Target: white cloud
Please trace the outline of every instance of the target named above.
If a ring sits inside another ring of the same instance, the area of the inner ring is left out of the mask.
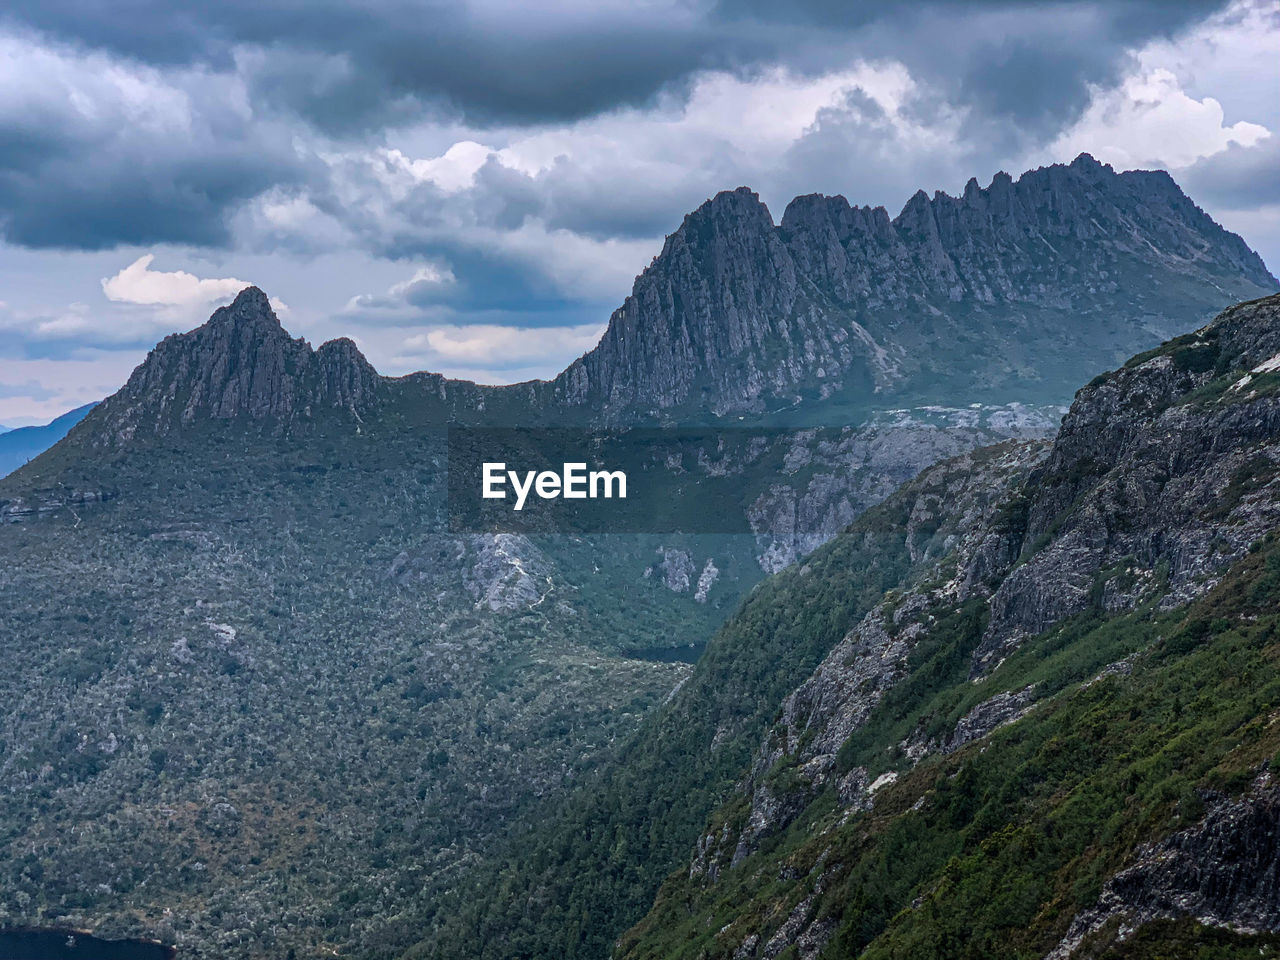
[[[131,304],[190,308],[205,306],[232,297],[249,284],[236,278],[199,278],[182,270],[169,272],[150,270],[155,255],[145,254],[113,276],[101,280],[103,292],[109,300]]]
[[[767,167],[808,131],[823,111],[841,108],[852,94],[861,94],[887,115],[896,116],[915,87],[903,64],[860,62],[846,69],[805,77],[779,67],[748,77],[714,70],[697,76],[687,97],[664,96],[653,109],[626,108],[573,124],[518,137],[494,155],[506,166],[531,176],[550,170],[558,159],[565,158],[580,167],[604,166],[618,171],[638,167],[684,173],[717,167],[716,158],[731,154],[748,166]]]
[[[850,139],[888,141],[873,159],[884,160],[884,171],[859,172],[859,180],[892,178],[902,183],[900,200],[908,196],[911,171],[901,157],[943,154],[956,137],[961,114],[938,105],[930,111],[915,110],[921,91],[902,63],[860,61],[833,71],[804,76],[779,67],[748,75],[712,70],[696,76],[687,95],[667,94],[645,108],[627,107],[577,122],[485,131],[454,131],[454,143],[442,152],[428,125],[397,134],[390,146],[371,149],[349,146],[317,153],[328,170],[322,198],[299,209],[298,227],[309,230],[316,209],[341,218],[351,240],[389,258],[432,257],[449,276],[407,281],[422,296],[415,302],[410,290],[352,298],[346,310],[377,309],[390,321],[391,299],[422,303],[430,298],[429,284],[453,285],[452,302],[462,308],[483,289],[507,283],[529,282],[537,297],[616,305],[682,215],[719,190],[746,184],[757,187],[776,207],[807,186],[794,148],[812,138],[838,141],[820,162],[838,172],[839,186],[848,190]],[[289,229],[292,216],[264,214],[276,239]]]
[[[381,373],[395,376],[423,370],[486,384],[506,384],[535,379],[549,379],[560,373],[567,365],[597,344],[606,326],[602,323],[533,327],[495,323],[469,324],[447,323],[426,323],[411,327],[364,326],[353,337],[361,350]]]
[[[387,293],[391,296],[403,298],[422,286],[435,287],[446,286],[455,282],[455,278],[452,272],[447,266],[438,264],[428,264],[417,269],[410,279],[392,285]]]
[[[404,340],[404,356],[422,356],[440,359],[451,365],[464,364],[488,368],[517,366],[528,367],[548,361],[559,363],[575,358],[596,345],[604,331],[604,324],[536,328],[482,324],[461,326],[455,325],[433,327]]]
[[[1178,169],[1225,150],[1233,144],[1251,148],[1271,134],[1263,125],[1242,120],[1226,125],[1222,103],[1211,97],[1195,98],[1186,94],[1178,77],[1171,71],[1162,67],[1128,77],[1120,86],[1110,90],[1094,89],[1092,102],[1078,121],[1048,148],[1055,157],[1066,158],[1085,151],[1122,169],[1155,165]]]
[[[392,284],[384,294],[362,294],[351,297],[346,305],[344,312],[358,314],[368,318],[370,314],[381,315],[386,319],[393,320],[397,318],[420,318],[422,300],[452,286],[457,281],[448,265],[432,262],[418,267],[409,278]]]
[[[442,155],[436,158],[410,159],[398,150],[393,149],[382,152],[389,166],[401,168],[417,180],[429,182],[448,193],[455,193],[473,186],[476,174],[488,159],[492,152],[490,148],[472,140],[463,140],[454,144]]]
[[[1277,45],[1280,40],[1280,0],[1239,0],[1176,37],[1154,41],[1138,51],[1135,56],[1140,70],[1167,69],[1176,75],[1189,95],[1199,98],[1211,96],[1221,103],[1229,120],[1245,119],[1266,125],[1274,131],[1280,119],[1280,97],[1275,93],[1280,85],[1280,58],[1277,54]]]

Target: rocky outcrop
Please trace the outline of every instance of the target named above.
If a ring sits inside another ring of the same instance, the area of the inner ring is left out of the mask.
[[[115,491],[100,489],[79,489],[60,487],[60,488],[35,491],[29,495],[6,499],[0,497],[0,523],[16,523],[61,514],[70,515],[74,522],[78,522],[78,509],[107,502],[115,497]]]
[[[1153,920],[1192,917],[1202,923],[1244,933],[1280,929],[1280,790],[1269,774],[1263,774],[1246,795],[1236,798],[1214,797],[1204,818],[1194,826],[1138,850],[1133,863],[1107,881],[1096,905],[1075,917],[1062,941],[1047,955],[1046,960],[1067,960],[1086,938],[1116,921],[1115,939],[1122,940],[1143,924]]]
[[[942,753],[953,752],[968,743],[985,737],[994,731],[1021,718],[1030,710],[1035,698],[1035,686],[1031,685],[1017,691],[1002,692],[977,705],[958,722],[952,733],[941,746]]]
[[[395,558],[388,570],[388,576],[407,587],[426,591],[429,595],[443,598],[460,590],[470,597],[476,608],[505,613],[541,606],[552,586],[551,562],[526,536],[503,534],[432,535],[415,549],[403,551]]]
[[[1065,419],[1049,459],[1035,478],[1020,549],[1024,562],[1006,578],[992,598],[990,629],[975,657],[974,673],[985,672],[1025,638],[1086,609],[1121,610],[1158,589],[1166,606],[1180,604],[1212,587],[1219,574],[1280,520],[1280,504],[1270,490],[1280,463],[1280,401],[1271,372],[1251,373],[1280,351],[1280,296],[1235,307],[1197,333],[1179,339],[1082,389]]]
[[[1014,405],[977,405],[963,408],[935,406],[887,411],[871,417],[867,423],[838,431],[801,430],[777,435],[776,442],[788,448],[781,457],[783,467],[769,487],[747,506],[747,517],[757,538],[757,554],[763,570],[773,574],[808,554],[840,532],[858,515],[933,464],[975,448],[1007,441],[1052,438],[1065,408]],[[929,523],[922,516],[916,525]]]
[[[266,295],[256,287],[247,287],[228,306],[218,309],[205,324],[187,333],[168,336],[154,348],[121,390],[100,405],[70,435],[73,439],[88,438],[94,446],[122,446],[185,429],[204,421],[233,422],[270,434],[278,434],[335,410],[357,420],[375,405],[380,378],[350,340],[332,341],[314,351],[302,338],[291,338],[280,324]]]

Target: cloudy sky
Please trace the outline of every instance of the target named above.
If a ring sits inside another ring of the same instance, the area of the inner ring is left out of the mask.
[[[227,0],[202,7],[159,0],[10,0],[0,14],[0,424],[37,423],[116,389],[157,338],[195,325],[247,282],[271,294],[288,329],[313,341],[352,335],[383,374],[429,369],[496,383],[552,374],[594,344],[609,314],[685,213],[718,190],[749,184],[778,216],[792,195],[820,191],[898,210],[918,187],[958,192],[969,177],[1020,171],[1088,151],[1119,168],[1164,167],[1208,210],[1280,269],[1280,0],[1222,4],[1135,0],[1086,3],[707,0],[417,0]]]

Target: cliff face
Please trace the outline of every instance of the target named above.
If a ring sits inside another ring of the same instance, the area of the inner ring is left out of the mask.
[[[291,338],[280,324],[264,292],[249,286],[229,306],[218,309],[205,324],[187,333],[168,336],[155,347],[121,390],[99,406],[77,435],[94,434],[94,444],[124,444],[148,436],[163,436],[203,420],[234,421],[267,433],[282,433],[308,420],[335,410],[357,420],[375,404],[381,378],[349,339],[334,340],[314,351],[304,340]]]
[[[719,195],[685,218],[612,319],[601,344],[554,381],[551,393],[561,402],[650,415],[693,408],[717,413],[778,409],[808,398],[866,399],[895,393],[928,392],[928,379],[943,375],[976,391],[995,387],[1042,399],[1058,399],[1094,370],[1114,364],[1151,341],[1195,325],[1232,301],[1272,291],[1277,285],[1257,255],[1195,206],[1165,172],[1115,172],[1084,154],[1073,163],[1031,170],[1016,181],[1001,172],[985,190],[972,179],[961,196],[915,194],[895,220],[882,208],[852,207],[843,197],[805,196],[792,200],[777,227],[758,197],[745,188]]]
[[[1280,503],[1266,491],[1280,463],[1280,402],[1272,369],[1280,352],[1280,297],[1231,308],[1204,330],[1175,340],[1081,390],[1064,421],[1052,454],[1028,494],[1026,528],[1020,549],[1025,561],[1003,581],[991,601],[991,623],[975,661],[975,672],[988,669],[1023,639],[1099,602],[1107,610],[1127,609],[1158,580],[1167,581],[1166,607],[1184,603],[1214,584],[1217,574],[1280,520]],[[1127,575],[1099,579],[1101,573],[1120,564]]]
[[[1258,931],[1280,929],[1280,793],[1270,772],[1262,774],[1246,795],[1236,798],[1210,795],[1204,819],[1194,825],[1137,851],[1135,862],[1108,880],[1096,905],[1076,916],[1063,940],[1046,956],[1046,960],[1066,960],[1089,936],[1098,934],[1111,921],[1118,921],[1120,937],[1154,920],[1194,917],[1204,925]]]
[[[1172,610],[1210,590],[1225,570],[1280,521],[1280,374],[1265,372],[1280,365],[1280,295],[1230,309],[1201,331],[1173,341],[1081,390],[1053,444],[1013,447],[1000,456],[964,457],[932,467],[913,483],[934,495],[917,500],[906,528],[945,529],[946,575],[931,577],[903,595],[894,595],[868,613],[782,706],[780,721],[757,752],[747,790],[751,811],[745,826],[730,844],[734,863],[753,851],[761,838],[785,827],[822,786],[833,782],[842,802],[855,807],[869,798],[867,769],[839,769],[836,755],[908,672],[911,653],[933,633],[953,628],[957,609],[970,604],[974,640],[968,673],[976,681],[992,671],[1024,641],[1078,614],[1127,612],[1146,600]],[[901,745],[913,760],[976,739],[971,728],[986,715],[1008,719],[1004,694],[939,738],[913,737]],[[770,772],[782,761],[799,769],[786,800],[779,798]],[[1034,699],[1029,689],[1016,696],[1018,710]]]

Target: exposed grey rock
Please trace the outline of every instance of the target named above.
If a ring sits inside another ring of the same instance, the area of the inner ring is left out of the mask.
[[[301,338],[293,339],[282,329],[265,293],[249,286],[228,306],[218,309],[205,324],[187,333],[172,335],[159,342],[121,390],[96,408],[72,436],[91,436],[95,445],[121,446],[149,436],[165,435],[202,420],[237,421],[277,434],[319,416],[323,410],[340,409],[357,419],[374,405],[381,379],[349,339],[334,341],[315,351]]]
[[[958,722],[953,732],[942,747],[943,752],[953,752],[968,743],[982,738],[999,728],[1014,722],[1026,714],[1034,703],[1034,685],[1030,685],[1018,691],[1002,692],[977,705]]]
[[[393,385],[420,403],[442,405],[455,415],[476,412],[517,421],[532,408],[606,424],[768,413],[839,398],[884,409],[893,395],[934,394],[940,377],[958,394],[1059,401],[1090,375],[1158,341],[1194,327],[1234,301],[1272,293],[1278,284],[1243,241],[1210,220],[1162,170],[1120,173],[1084,154],[1073,163],[1031,170],[1016,180],[1000,172],[985,190],[972,180],[960,197],[918,192],[892,220],[883,208],[853,207],[842,196],[807,195],[792,200],[778,225],[756,194],[744,187],[720,193],[686,216],[613,314],[600,344],[552,380],[490,389],[424,372]]]
[[[79,509],[110,501],[115,497],[115,491],[102,489],[77,489],[60,486],[54,489],[37,490],[27,495],[6,499],[0,497],[0,522],[14,523],[59,514],[67,514],[77,520]]]
[[[1144,923],[1158,919],[1192,916],[1202,923],[1245,933],[1280,929],[1280,790],[1265,773],[1246,796],[1234,799],[1216,797],[1202,821],[1159,842],[1141,847],[1132,864],[1107,881],[1096,905],[1076,916],[1063,940],[1046,956],[1046,960],[1066,960],[1088,936],[1116,918],[1120,921],[1117,937],[1122,940]]]
[[[1139,350],[1144,338],[1172,336],[1196,321],[1180,313],[1191,304],[1170,306],[1161,286],[1164,277],[1232,293],[1208,293],[1195,309],[1204,318],[1236,299],[1274,291],[1277,282],[1240,238],[1223,230],[1187,199],[1165,172],[1117,173],[1084,154],[1073,163],[1036,169],[1015,180],[1001,172],[985,190],[971,180],[961,197],[918,192],[893,221],[883,208],[851,207],[843,197],[803,196],[791,201],[778,227],[756,195],[745,188],[719,194],[685,219],[612,319],[601,343],[551,384],[552,395],[572,406],[598,405],[608,416],[654,414],[704,402],[715,414],[792,405],[804,390],[823,398],[839,392],[879,396],[938,370],[924,345],[947,341],[956,347],[947,367],[965,366],[982,380],[1019,381],[1021,364],[1038,363],[1041,378],[1062,374],[1065,389],[1087,377],[1087,371]]]
[[[977,405],[966,408],[926,407],[883,411],[862,425],[837,431],[793,431],[774,442],[787,445],[784,475],[747,508],[747,516],[757,537],[759,563],[766,572],[774,573],[816,549],[836,535],[857,516],[930,465],[973,449],[1011,439],[1027,440],[1053,437],[1065,408],[1012,405],[997,406]]]
[[[991,624],[974,661],[974,675],[989,670],[1023,639],[1094,605],[1110,611],[1127,609],[1153,590],[1165,591],[1163,603],[1170,607],[1200,595],[1263,534],[1280,523],[1280,501],[1266,488],[1280,462],[1280,396],[1254,388],[1213,393],[1198,399],[1195,392],[1221,376],[1252,369],[1280,351],[1280,298],[1272,297],[1232,309],[1180,345],[1095,381],[1080,391],[1038,476],[1018,549],[1025,561],[1004,580],[991,601]]]
[[[990,620],[974,658],[973,674],[980,678],[1023,639],[1084,610],[1124,611],[1143,601],[1174,607],[1204,592],[1262,536],[1280,524],[1280,295],[1232,308],[1199,333],[1180,339],[1081,390],[1052,448],[1005,444],[1002,458],[972,462],[980,453],[929,468],[907,488],[905,536],[913,560],[926,565],[915,581],[871,610],[783,703],[780,719],[764,739],[741,787],[751,805],[740,830],[703,837],[698,856],[707,865],[747,861],[762,839],[785,828],[829,782],[848,813],[870,808],[878,785],[861,766],[837,773],[836,756],[905,673],[907,658],[939,616],[975,599],[989,604]],[[1280,875],[1280,795],[1269,789],[1260,799],[1222,807],[1202,826],[1147,852],[1138,868],[1117,877],[1098,911],[1078,922],[1080,936],[1125,910],[1142,920],[1192,913],[1239,928],[1277,929],[1275,877]],[[941,741],[916,736],[899,745],[909,763],[933,752],[953,752],[1016,720],[1034,707],[1036,690],[1029,686],[997,693],[973,707]],[[1108,665],[1092,680],[1129,673],[1132,659]],[[1242,830],[1257,855],[1242,856]],[[1196,856],[1206,857],[1209,866],[1197,871]]]
[[[655,566],[663,585],[672,592],[681,593],[688,592],[696,569],[691,556],[687,550],[663,547],[659,551],[661,558]]]
[[[462,588],[476,605],[497,612],[506,612],[541,605],[551,586],[551,564],[544,554],[525,536],[512,534],[476,534],[455,536],[441,534],[428,537],[417,549],[400,553],[389,567],[388,575],[404,585],[428,589],[433,595],[443,596]]]

